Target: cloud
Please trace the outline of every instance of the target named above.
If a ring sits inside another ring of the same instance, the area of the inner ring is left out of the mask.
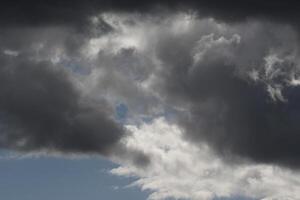
[[[157,81],[153,82],[153,87],[167,105],[172,105],[177,112],[178,122],[185,130],[188,139],[201,142],[205,140],[213,146],[224,157],[229,154],[245,157],[257,162],[282,164],[293,167],[298,166],[298,142],[299,144],[297,119],[298,107],[299,86],[291,84],[294,75],[298,74],[297,33],[292,28],[254,21],[244,25],[232,26],[211,21],[200,21],[196,19],[190,23],[194,25],[185,33],[161,32],[157,35],[157,43],[153,44],[157,58],[162,66],[154,72]],[[266,27],[272,29],[273,33],[266,31]],[[287,36],[294,38],[292,42]],[[253,79],[253,72],[257,73]]]
[[[234,22],[239,22],[254,18],[258,18],[264,20],[269,20],[275,22],[294,24],[297,28],[299,25],[298,20],[299,16],[298,9],[298,5],[294,0],[282,1],[266,1],[262,2],[257,0],[242,0],[244,1],[233,0],[222,2],[214,0],[187,0],[183,2],[178,0],[173,1],[159,0],[146,0],[142,1],[128,0],[92,0],[82,1],[76,0],[71,2],[64,0],[41,1],[33,0],[24,2],[19,0],[15,1],[11,1],[5,0],[0,8],[0,23],[2,27],[29,26],[39,27],[48,26],[62,26],[75,27],[84,31],[86,25],[92,16],[99,13],[114,12],[127,12],[148,13],[156,15],[162,15],[161,11],[168,13],[175,11],[191,11],[196,12],[201,17],[212,17],[221,21]]]
[[[296,26],[282,23],[296,14],[286,12],[280,15],[270,10],[282,8],[290,11],[285,3],[261,4],[261,9],[254,9],[255,2],[248,10],[238,2],[232,6],[222,3],[214,6],[206,1],[173,4],[169,6],[196,5],[194,12],[182,12],[158,10],[151,12],[127,12],[149,10],[156,2],[147,2],[143,7],[139,2],[129,7],[122,3],[104,2],[102,9],[98,10],[98,1],[84,3],[77,1],[71,3],[53,1],[45,4],[37,3],[22,15],[24,21],[12,16],[14,12],[1,12],[0,16],[11,16],[3,25],[0,36],[0,147],[26,152],[42,152],[53,151],[64,153],[109,155],[109,158],[125,166],[113,171],[118,174],[135,174],[141,177],[137,184],[156,191],[150,198],[164,198],[168,196],[187,198],[213,198],[217,196],[243,195],[258,198],[297,198],[298,182],[291,177],[298,174],[289,170],[299,167],[299,87],[299,34]],[[115,119],[120,104],[126,108],[126,117],[119,121]],[[3,6],[9,11],[28,7],[23,1],[16,9],[11,2]],[[153,125],[144,125],[161,116],[167,120],[154,120]],[[196,183],[195,187],[184,187],[191,182]],[[156,126],[151,134],[147,129]],[[280,184],[284,190],[276,191]],[[175,175],[184,180],[179,182]],[[230,17],[239,8],[239,12]],[[162,181],[165,175],[167,182]],[[245,190],[240,185],[250,189]]]
[[[227,197],[242,196],[257,199],[294,199],[298,199],[300,186],[299,178],[300,174],[296,172],[271,165],[254,164],[243,162],[236,164],[231,164],[224,162],[204,143],[200,145],[194,145],[184,139],[184,135],[181,128],[175,124],[169,122],[162,118],[158,118],[149,123],[144,123],[139,126],[129,125],[126,127],[133,132],[132,137],[127,138],[122,142],[129,148],[136,149],[150,156],[152,163],[146,168],[141,169],[134,166],[123,163],[123,165],[111,170],[111,173],[120,176],[134,176],[138,179],[130,185],[139,187],[143,190],[150,190],[151,192],[149,199],[165,199],[169,198],[182,199],[199,199],[208,200],[223,197]]]
[[[2,90],[8,92],[3,97],[3,110],[18,118],[23,113],[13,110],[6,111],[9,107],[17,107],[18,101],[12,106],[8,105],[14,101],[4,101],[10,94],[14,97],[20,94],[17,80],[32,83],[27,85],[20,84],[30,96],[40,96],[31,93],[37,85],[45,85],[45,90],[53,93],[51,101],[57,102],[58,115],[52,118],[60,119],[62,114],[75,112],[71,117],[82,115],[84,123],[95,122],[85,126],[96,126],[96,120],[104,121],[103,127],[109,123],[108,132],[113,132],[123,128],[110,119],[113,114],[112,108],[121,103],[128,106],[127,123],[136,123],[162,115],[168,115],[176,119],[178,124],[185,129],[187,139],[195,141],[206,141],[223,156],[229,154],[248,158],[257,162],[282,164],[293,167],[298,166],[297,156],[299,152],[297,132],[298,94],[298,73],[297,31],[289,25],[281,25],[263,21],[251,20],[242,24],[219,23],[213,19],[199,19],[194,13],[173,13],[166,17],[120,13],[108,13],[95,15],[85,32],[69,27],[51,26],[46,27],[8,28],[3,30],[1,46],[4,75],[8,73],[6,69],[11,68],[11,78],[5,78]],[[50,84],[60,81],[65,92],[54,90]],[[36,106],[41,111],[45,109],[56,110],[42,106],[38,107],[39,103],[48,104],[46,99],[37,99]],[[121,132],[112,136],[112,143],[118,140]],[[63,115],[62,120],[52,125],[59,127],[65,119]],[[70,132],[81,130],[81,127],[71,127]],[[24,95],[17,99],[23,102],[28,96]],[[29,106],[36,99],[28,99]],[[109,28],[104,30],[100,27],[104,24]],[[62,77],[60,67],[67,75]],[[27,73],[27,77],[20,75]],[[41,77],[34,74],[41,73]],[[8,89],[12,84],[14,88]],[[19,37],[21,32],[24,37]],[[91,132],[97,131],[91,128]]]
[[[1,148],[5,148],[23,151],[36,151],[45,149],[51,151],[87,153],[100,153],[104,154],[108,151],[110,147],[117,143],[120,137],[124,134],[124,130],[110,118],[105,104],[100,105],[94,104],[83,98],[72,82],[67,73],[61,66],[57,66],[45,61],[34,61],[24,58],[12,58],[6,55],[1,55],[1,74],[0,99],[1,125],[0,144]]]
[[[251,20],[243,24],[234,24],[220,23],[210,18],[201,20],[191,13],[177,13],[164,18],[153,16],[142,17],[138,14],[124,14],[108,13],[97,16],[115,29],[108,34],[89,39],[83,49],[84,55],[93,62],[95,66],[84,83],[91,94],[99,94],[106,90],[104,99],[115,104],[124,103],[128,108],[126,123],[137,123],[164,115],[174,119],[180,127],[184,129],[185,138],[193,143],[207,142],[224,160],[242,157],[258,163],[269,163],[292,167],[299,167],[299,153],[297,132],[298,128],[297,122],[299,87],[297,83],[299,71],[298,62],[298,33],[294,28],[288,25],[281,25],[263,21]]]
[[[84,33],[71,27],[49,26],[45,27],[24,27],[6,28],[2,30],[0,46],[0,69],[1,73],[0,100],[0,124],[1,128],[0,137],[0,148],[12,150],[28,155],[77,156],[102,155],[108,157],[127,157],[128,161],[144,167],[149,161],[147,156],[134,150],[127,151],[119,142],[122,137],[126,137],[129,133],[124,129],[122,124],[115,119],[115,107],[118,102],[110,102],[109,96],[117,97],[113,90],[119,91],[117,85],[110,84],[104,80],[95,80],[96,84],[90,83],[91,77],[96,76],[94,72],[96,61],[86,56],[85,47],[93,37],[98,37],[108,34],[101,28],[89,27]],[[119,75],[115,76],[107,67],[107,75],[116,83],[123,78]],[[109,94],[105,88],[105,84],[111,88]],[[131,82],[125,79],[124,85]],[[113,65],[108,62],[109,67]],[[121,58],[125,57],[126,53]]]

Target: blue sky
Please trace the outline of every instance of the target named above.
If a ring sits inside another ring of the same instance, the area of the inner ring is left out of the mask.
[[[109,173],[109,170],[117,166],[117,165],[104,159],[96,158],[71,159],[47,157],[34,158],[30,157],[26,158],[9,158],[10,152],[5,151],[1,151],[0,168],[0,199],[11,200],[54,200],[100,200],[98,199],[121,200],[125,199],[132,200],[146,200],[150,191],[142,191],[135,187],[125,187],[134,180],[134,178],[118,177]],[[221,198],[215,200],[249,200],[239,197],[233,198]]]
[[[80,159],[48,158],[26,158],[22,159],[0,159],[0,199],[11,200],[41,200],[39,199],[48,200],[75,200],[116,199],[137,199],[142,200],[147,198],[147,192],[142,192],[136,188],[123,188],[133,180],[132,178],[124,178],[115,176],[108,173],[109,169],[115,167],[116,165],[108,161],[98,158]]]
[[[136,179],[133,178],[116,176],[109,173],[110,169],[119,166],[103,158],[95,157],[70,159],[66,158],[52,157],[26,157],[11,156],[15,153],[8,151],[0,150],[0,199],[11,200],[54,200],[93,200],[100,199],[121,200],[125,199],[136,200],[146,200],[150,191],[142,191],[136,187],[126,187]],[[116,108],[116,118],[120,123],[125,123],[128,109],[125,104],[120,103]],[[251,200],[240,197],[234,197],[232,198],[217,198],[214,200]]]

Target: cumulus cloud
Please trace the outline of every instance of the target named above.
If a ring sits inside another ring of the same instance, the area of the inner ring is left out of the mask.
[[[300,139],[299,134],[299,82],[299,34],[297,25],[295,5],[287,3],[262,3],[254,2],[250,5],[234,1],[234,5],[212,1],[189,1],[172,3],[151,1],[144,2],[128,1],[126,5],[124,1],[76,1],[71,3],[54,1],[42,3],[31,1],[33,6],[23,2],[15,6],[15,2],[5,4],[0,10],[0,23],[3,28],[0,33],[0,147],[26,152],[39,151],[55,151],[65,153],[76,153],[109,155],[111,159],[123,165],[111,172],[120,175],[136,175],[141,178],[134,184],[153,191],[151,199],[163,199],[168,197],[198,199],[209,199],[239,195],[263,199],[298,198],[298,183],[296,179],[299,175],[291,169],[299,168]],[[118,108],[121,104],[126,111],[126,117],[118,121]],[[25,11],[20,15],[13,15],[20,10]],[[182,11],[170,11],[174,7]],[[278,14],[279,8],[284,10]]]
[[[244,196],[257,199],[297,199],[299,187],[297,179],[299,175],[293,168],[298,168],[297,106],[298,98],[298,33],[293,27],[267,22],[251,20],[244,24],[232,24],[220,23],[212,19],[199,19],[193,15],[183,13],[155,21],[155,17],[146,18],[133,14],[118,15],[110,13],[106,18],[108,24],[114,24],[116,31],[92,41],[100,41],[94,54],[85,54],[97,63],[90,75],[95,79],[89,79],[89,84],[96,83],[94,92],[102,87],[97,83],[108,83],[105,87],[115,94],[109,99],[121,99],[129,106],[127,128],[133,134],[120,141],[129,150],[134,150],[148,156],[150,161],[144,160],[147,165],[131,165],[126,159],[129,155],[114,160],[122,165],[112,170],[113,174],[124,176],[138,176],[138,180],[131,185],[152,191],[149,199],[165,199],[169,197],[192,199],[212,199],[221,197]],[[135,116],[139,116],[141,110],[136,109],[140,100],[145,107],[157,106],[159,112],[146,112],[150,120],[160,115],[171,120],[155,119],[149,123],[136,124],[136,120],[130,121]],[[88,42],[84,49],[88,50],[95,47],[94,42]],[[132,90],[136,92],[121,92]]]
[[[105,35],[112,30],[107,23],[94,25],[92,20],[85,33],[73,27],[59,26],[33,27],[15,27],[5,28],[1,31],[0,54],[1,73],[0,102],[1,119],[0,148],[18,151],[28,154],[43,155],[97,155],[127,157],[129,162],[133,162],[140,166],[145,165],[149,162],[147,156],[133,150],[128,151],[119,143],[119,139],[129,134],[115,118],[115,107],[118,102],[110,102],[110,96],[117,98],[113,89],[118,87],[97,78],[95,86],[88,81],[95,75],[93,70],[98,63],[86,54],[85,47],[93,37],[99,37]],[[115,76],[111,76],[115,83],[122,79],[120,75]],[[113,64],[108,62],[107,73],[110,77],[109,67]],[[110,86],[109,91],[105,90],[105,84]],[[130,82],[125,79],[124,85]],[[120,57],[125,58],[126,53]],[[97,92],[94,87],[99,87]]]
[[[156,59],[160,61],[161,66],[155,71],[156,81],[152,82],[154,90],[158,91],[160,98],[177,111],[178,123],[185,128],[187,137],[192,141],[201,141],[205,140],[212,145],[224,156],[232,154],[248,158],[255,161],[269,163],[275,163],[284,165],[297,166],[298,158],[297,118],[298,86],[291,84],[299,72],[298,66],[297,33],[293,28],[274,24],[262,23],[255,21],[240,25],[232,25],[220,24],[212,20],[202,20],[195,19],[187,32],[177,33],[170,31],[160,31],[157,36],[157,43],[153,44],[156,52]],[[272,32],[267,31],[266,27],[273,30]]]
[[[251,20],[242,24],[234,24],[220,23],[212,19],[200,19],[192,13],[175,13],[167,17],[155,16],[142,16],[136,13],[130,14],[107,13],[94,16],[92,27],[104,23],[112,30],[103,34],[96,34],[83,40],[77,55],[81,58],[79,64],[84,64],[89,69],[86,75],[77,75],[84,94],[95,100],[103,99],[112,106],[122,103],[128,108],[126,123],[139,123],[163,115],[173,118],[184,130],[186,138],[195,143],[205,141],[215,149],[225,159],[232,156],[243,157],[256,162],[279,164],[284,166],[295,167],[299,166],[298,157],[299,153],[297,131],[298,87],[297,83],[299,71],[298,64],[297,31],[293,27],[264,21]]]
[[[127,164],[111,170],[111,173],[120,176],[130,176],[137,177],[137,180],[131,184],[132,187],[137,186],[145,190],[150,190],[151,192],[149,199],[165,199],[169,198],[184,199],[197,199],[209,200],[217,198],[239,196],[257,199],[298,199],[300,190],[299,173],[293,171],[270,165],[254,164],[243,162],[239,164],[232,164],[224,162],[204,143],[200,145],[194,145],[184,140],[183,132],[181,128],[174,124],[167,121],[163,118],[159,118],[150,123],[144,123],[139,126],[129,125],[126,128],[133,132],[133,136],[122,141],[128,148],[136,149],[143,152],[149,156],[153,162],[146,168],[141,169]]]
[[[10,58],[11,55],[1,55],[1,78],[0,97],[1,125],[0,144],[1,148],[5,148],[23,151],[33,151],[43,150],[80,153],[88,152],[93,153],[103,153],[116,143],[120,137],[124,134],[122,127],[115,123],[108,115],[108,108],[105,103],[99,104],[94,104],[83,97],[75,87],[66,71],[62,68],[45,61],[34,61],[23,58]]]
[[[181,11],[196,10],[200,16],[209,17],[213,17],[221,20],[232,21],[242,21],[251,18],[257,18],[266,19],[299,25],[298,20],[299,14],[297,9],[299,5],[295,1],[291,0],[281,1],[277,0],[273,1],[270,0],[262,2],[258,0],[245,0],[241,1],[235,0],[231,0],[224,2],[220,2],[216,0],[187,0],[183,2],[178,0],[171,1],[163,0],[145,0],[141,1],[129,0],[88,0],[84,1],[76,0],[72,1],[60,0],[44,1],[42,2],[35,0],[26,1],[16,0],[14,1],[4,1],[0,11],[0,22],[2,26],[11,26],[28,25],[32,26],[57,25],[63,25],[81,27],[85,24],[88,17],[98,12],[128,12],[153,13],[157,15],[157,10],[169,11]]]
[[[108,50],[106,45],[100,45],[96,55],[99,68],[95,68],[94,72],[107,75],[97,77],[97,81],[105,85],[103,81],[108,83],[109,91],[114,92],[114,96],[125,99],[130,107],[129,111],[136,111],[137,102],[142,102],[143,107],[153,107],[161,112],[147,112],[152,117],[171,114],[180,126],[185,129],[186,138],[194,142],[204,140],[214,147],[222,156],[231,155],[244,157],[257,162],[272,163],[294,167],[298,166],[298,150],[297,121],[298,84],[295,84],[299,73],[298,64],[297,31],[290,26],[285,26],[268,22],[250,21],[244,24],[232,24],[220,23],[212,19],[198,19],[195,15],[180,13],[156,21],[157,17],[147,17],[143,18],[136,14],[116,16],[112,14],[108,15],[108,24],[114,24],[117,31],[100,38],[101,41],[115,39]],[[140,115],[141,112],[133,112],[133,115]],[[128,44],[133,46],[128,50]],[[136,41],[130,43],[123,41]],[[126,73],[121,69],[126,68]]]

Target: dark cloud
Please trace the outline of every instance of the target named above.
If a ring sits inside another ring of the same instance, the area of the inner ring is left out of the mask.
[[[300,89],[299,86],[288,87],[283,92],[284,97],[289,101],[286,102],[275,101],[271,99],[269,94],[266,89],[265,85],[248,81],[237,76],[234,71],[235,66],[225,65],[222,63],[215,63],[216,66],[206,66],[191,76],[185,79],[185,93],[178,93],[191,104],[188,116],[184,116],[179,122],[187,131],[188,136],[194,141],[207,141],[214,146],[217,151],[225,156],[232,154],[244,157],[256,161],[266,163],[274,163],[293,166],[299,166],[300,162],[299,157],[300,150],[299,146],[300,138],[298,134],[300,130],[299,121],[300,104],[299,106]]]
[[[299,167],[300,163],[299,155],[300,129],[299,121],[300,105],[300,87],[296,84],[291,84],[291,75],[295,74],[296,80],[299,73],[296,59],[287,60],[268,57],[271,49],[278,49],[282,52],[293,45],[289,41],[285,47],[284,40],[274,36],[271,32],[266,35],[266,31],[256,30],[254,43],[247,33],[248,29],[244,27],[235,31],[240,36],[234,35],[230,36],[204,35],[197,39],[191,35],[162,37],[157,48],[157,55],[163,64],[157,75],[159,78],[155,88],[166,101],[170,105],[177,109],[178,122],[184,129],[189,140],[200,143],[207,142],[224,158],[232,158],[232,155],[244,158],[261,163],[270,163],[294,167]],[[255,81],[249,74],[253,70],[257,70],[257,76]],[[280,32],[275,27],[269,26],[276,34]],[[290,34],[287,32],[282,36]]]
[[[107,11],[126,11],[130,12],[134,11],[141,12],[147,12],[156,10],[157,8],[171,11],[178,10],[188,10],[190,9],[198,11],[201,16],[209,16],[223,20],[236,21],[254,17],[260,17],[282,21],[290,23],[298,23],[299,13],[298,11],[300,4],[293,0],[281,1],[273,1],[245,0],[241,1],[237,0],[223,1],[222,2],[214,0],[205,0],[167,1],[169,0],[162,1],[154,0],[150,1],[124,0],[90,0],[82,1],[78,0],[72,1],[61,0],[43,1],[34,0],[26,1],[17,0],[13,1],[3,1],[0,10],[0,22],[2,26],[23,25],[47,25],[51,24],[58,25],[76,25],[84,26],[88,17],[96,13]]]
[[[115,77],[111,73],[106,74],[108,83],[99,82],[97,91],[85,84],[93,68],[91,63],[84,57],[82,50],[92,37],[100,37],[112,31],[110,25],[99,19],[100,26],[94,27],[87,24],[81,29],[65,26],[54,26],[47,24],[43,26],[22,26],[6,27],[0,30],[0,130],[0,148],[13,150],[26,153],[31,152],[46,152],[54,155],[58,154],[103,155],[111,158],[124,159],[128,162],[143,167],[150,163],[150,159],[141,152],[125,148],[121,142],[129,133],[120,122],[114,119],[115,115],[114,110],[115,102],[105,100],[105,96],[114,95],[114,91],[117,86],[113,84],[118,82],[119,76]],[[104,88],[110,87],[109,92]]]
[[[0,125],[1,129],[0,136],[0,147],[10,149],[21,151],[33,151],[46,150],[67,153],[86,153],[105,154],[110,152],[112,148],[124,134],[123,128],[117,124],[109,117],[108,106],[104,103],[94,103],[83,97],[76,88],[63,67],[56,66],[46,61],[37,61],[19,56],[15,57],[10,55],[1,54],[0,60],[1,64],[0,71]]]
[[[52,149],[63,152],[100,153],[104,154],[117,143],[124,133],[123,128],[112,120],[105,104],[101,106],[81,96],[63,68],[68,68],[71,61],[85,62],[80,59],[82,49],[91,39],[114,31],[113,26],[100,17],[94,34],[89,20],[91,16],[108,11],[149,13],[160,16],[178,11],[196,11],[199,16],[210,17],[227,22],[240,22],[247,19],[263,20],[288,24],[298,26],[299,6],[295,1],[269,1],[247,0],[241,1],[233,0],[221,2],[216,0],[184,1],[138,1],[134,0],[120,1],[98,0],[76,1],[44,1],[31,0],[27,1],[7,1],[2,3],[0,10],[0,24],[3,29],[0,32],[0,49],[2,53],[0,60],[0,102],[1,124],[0,147],[27,151],[31,150]],[[214,39],[218,33],[206,37],[208,43],[212,40],[216,46],[213,51],[205,52],[206,45],[199,48],[200,61],[195,61],[196,44],[202,43],[200,36],[221,30],[200,30],[192,29],[182,39],[167,31],[158,36],[159,44],[154,54],[164,67],[157,74],[157,93],[168,100],[163,103],[172,105],[179,115],[179,123],[185,128],[188,137],[196,141],[207,141],[219,152],[223,154],[231,153],[261,162],[268,162],[298,166],[300,149],[297,145],[300,141],[298,120],[299,106],[299,86],[291,86],[286,83],[287,76],[291,75],[296,69],[285,71],[287,63],[279,67],[281,76],[259,77],[259,81],[254,81],[244,75],[251,71],[240,66],[253,61],[259,66],[264,65],[264,59],[283,37],[291,37],[290,32],[281,33],[281,29],[271,29],[282,36],[273,35],[265,28],[259,36],[250,28],[242,32],[242,26],[227,33],[219,40]],[[98,52],[97,64],[105,77],[98,81],[98,93],[106,89],[113,99],[125,99],[131,107],[142,105],[143,109],[135,110],[150,110],[146,104],[151,95],[145,91],[140,92],[135,81],[145,81],[156,69],[147,54],[144,59],[134,47],[127,47],[112,56],[103,51]],[[58,65],[49,62],[57,49],[62,50],[67,62],[60,61]],[[238,44],[239,37],[230,38],[235,31],[244,33],[241,38],[249,42]],[[149,161],[142,155],[136,163],[143,165]],[[259,76],[267,73],[262,69],[258,69]],[[158,101],[155,97],[154,104]]]

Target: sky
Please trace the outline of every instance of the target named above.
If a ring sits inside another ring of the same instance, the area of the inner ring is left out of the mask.
[[[1,179],[0,184],[1,198],[9,200],[13,200],[22,199],[26,200],[41,199],[49,200],[54,198],[59,200],[68,199],[78,200],[82,199],[86,199],[90,200],[102,198],[107,199],[146,199],[148,192],[141,192],[136,188],[129,188],[125,187],[135,178],[125,178],[112,176],[109,172],[109,169],[116,166],[110,162],[100,159],[93,158],[76,160],[57,158],[17,158],[8,160],[1,159]]]
[[[300,196],[300,136],[300,42],[299,4],[291,0],[282,1],[232,0],[222,2],[214,0],[156,1],[114,0],[58,1],[17,0],[3,2],[0,11],[0,199],[14,200],[23,199],[72,199],[193,200],[298,200]]]

